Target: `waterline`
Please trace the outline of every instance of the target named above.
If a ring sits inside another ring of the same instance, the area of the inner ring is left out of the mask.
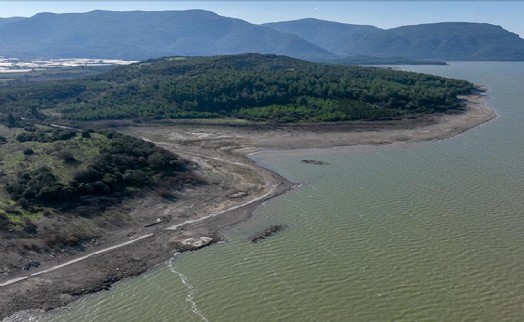
[[[208,320],[202,313],[198,308],[196,303],[194,300],[194,290],[193,286],[189,283],[188,278],[184,275],[176,270],[175,270],[174,266],[174,262],[175,258],[179,253],[175,253],[171,259],[169,261],[169,265],[168,265],[171,271],[179,276],[183,284],[188,290],[186,301],[190,303],[192,308],[192,312],[197,316],[203,321],[208,322]]]
[[[160,267],[143,278],[124,280],[111,291],[83,298],[61,311],[46,313],[41,321],[153,321],[203,319],[194,312],[187,293],[204,318],[211,321],[412,321],[521,321],[524,314],[524,237],[523,233],[524,146],[512,138],[524,138],[524,92],[519,88],[524,82],[524,63],[453,63],[444,67],[412,67],[422,72],[441,73],[445,76],[465,78],[489,86],[500,118],[449,140],[410,144],[340,148],[322,150],[274,151],[258,153],[254,156],[257,162],[276,171],[292,181],[309,183],[278,198],[271,199],[256,210],[252,219],[224,231],[225,243],[182,255]],[[251,244],[249,237],[273,224],[282,224],[288,229],[257,244]],[[324,167],[301,163],[301,159],[313,159],[328,162]],[[159,293],[156,285],[166,290]]]

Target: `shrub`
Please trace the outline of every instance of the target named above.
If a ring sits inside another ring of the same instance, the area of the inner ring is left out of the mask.
[[[70,150],[63,150],[58,153],[58,156],[66,163],[73,163],[78,160],[76,160],[73,154]]]
[[[8,225],[9,227],[10,222],[9,218],[5,215],[1,213],[0,214],[0,231],[4,231],[8,230]]]
[[[21,206],[24,209],[28,209],[30,208],[30,204],[28,200],[25,198],[21,198],[17,200],[17,204]]]
[[[36,234],[37,232],[37,225],[32,222],[28,220],[25,220],[25,224],[23,230],[25,233],[30,234]]]
[[[164,187],[161,187],[157,189],[156,192],[159,196],[165,199],[170,200],[172,201],[176,199],[176,196],[173,192],[168,189]]]
[[[75,246],[79,244],[80,240],[78,237],[72,234],[65,239],[65,243],[70,246]]]

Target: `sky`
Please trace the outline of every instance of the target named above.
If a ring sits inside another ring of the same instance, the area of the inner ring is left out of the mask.
[[[271,22],[300,19],[309,17],[346,23],[373,25],[384,29],[405,25],[437,22],[456,21],[489,23],[501,26],[506,29],[519,35],[524,39],[524,1],[462,1],[458,0],[438,1],[397,1],[393,0],[385,1],[288,1],[284,0],[276,1],[261,1],[255,0],[233,1],[172,1],[168,0],[160,1],[101,1],[97,0],[85,1],[68,1],[64,0],[48,1],[28,1],[24,0],[12,1],[0,0],[0,17],[9,17],[18,16],[29,17],[39,12],[53,12],[57,13],[78,12],[85,12],[98,9],[119,11],[140,10],[148,11],[201,9],[213,11],[224,16],[238,18],[257,24]]]

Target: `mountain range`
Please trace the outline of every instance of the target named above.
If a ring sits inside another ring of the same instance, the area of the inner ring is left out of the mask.
[[[422,59],[459,60],[524,60],[524,41],[518,35],[505,30],[500,26],[482,23],[448,22],[406,26],[385,30],[372,26],[347,24],[313,19],[303,19],[292,21],[264,24],[278,31],[295,34],[315,45],[341,56],[354,56],[363,55],[385,57],[397,56]]]
[[[524,60],[524,39],[498,26],[480,23],[449,22],[406,26],[390,29],[382,29],[374,26],[348,24],[308,18],[299,20],[256,25],[240,19],[224,17],[209,11],[199,10],[148,12],[140,11],[116,12],[99,10],[85,13],[69,13],[65,14],[41,13],[29,18],[0,18],[0,56],[26,59],[37,58],[108,58],[138,60],[167,56],[205,56],[253,52],[278,54],[314,61],[330,61],[349,56],[400,57],[414,59],[451,60]]]

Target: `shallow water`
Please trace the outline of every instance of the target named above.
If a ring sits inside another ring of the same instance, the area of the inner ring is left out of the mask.
[[[254,156],[259,163],[278,172],[293,181],[305,183],[302,187],[267,203],[257,209],[255,218],[225,231],[226,242],[195,252],[182,254],[142,276],[117,283],[112,290],[84,297],[65,308],[42,314],[30,313],[36,321],[522,321],[524,317],[524,192],[524,63],[470,62],[439,66],[415,66],[408,69],[470,80],[488,86],[491,97],[487,104],[496,108],[499,118],[452,139],[421,143],[277,152],[268,151]],[[285,231],[256,245],[247,241],[250,235],[275,223],[287,225]],[[324,166],[300,163],[303,158],[330,162]]]

